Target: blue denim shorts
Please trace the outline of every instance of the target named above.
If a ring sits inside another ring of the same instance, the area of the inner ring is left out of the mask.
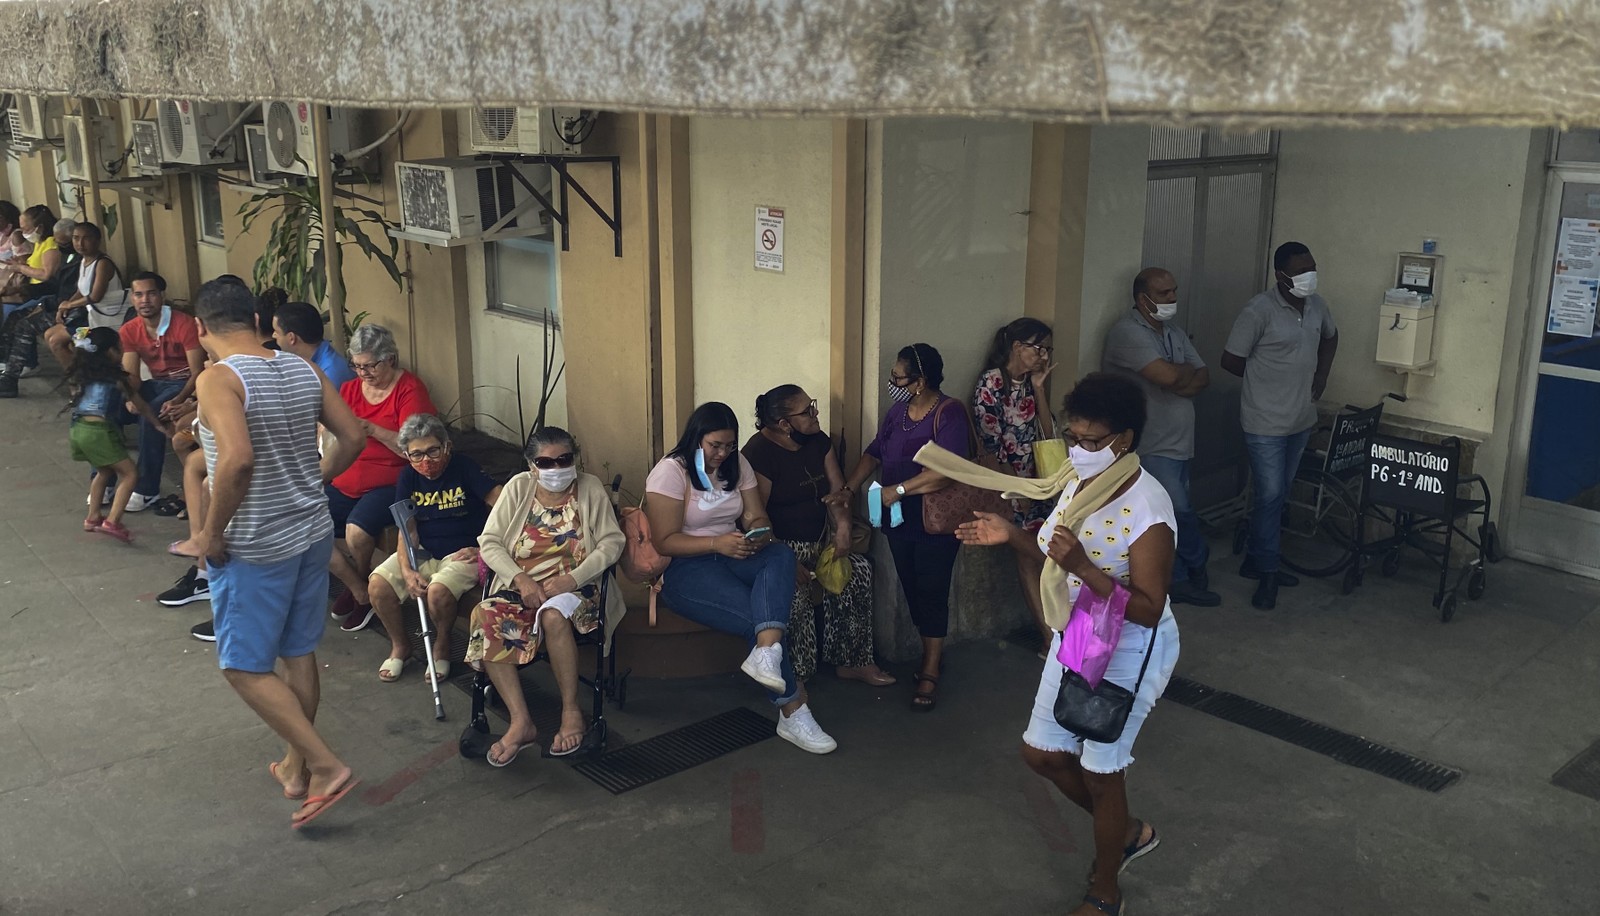
[[[327,620],[328,568],[334,539],[330,536],[312,544],[304,553],[273,564],[251,564],[235,557],[208,570],[220,668],[255,673],[271,673],[278,658],[295,658],[313,653],[320,641]]]

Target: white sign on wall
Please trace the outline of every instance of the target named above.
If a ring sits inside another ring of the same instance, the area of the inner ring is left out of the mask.
[[[755,269],[784,272],[784,210],[780,208],[761,206],[756,208],[755,227]]]
[[[1600,298],[1600,221],[1563,218],[1560,231],[1547,320],[1547,333],[1579,337],[1594,336],[1597,302]]]

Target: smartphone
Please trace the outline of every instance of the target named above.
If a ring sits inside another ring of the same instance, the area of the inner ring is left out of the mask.
[[[759,527],[748,531],[744,534],[744,538],[748,541],[754,541],[764,536],[768,535],[771,531],[771,527]]]

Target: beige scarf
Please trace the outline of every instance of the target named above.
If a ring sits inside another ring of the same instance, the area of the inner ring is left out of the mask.
[[[945,477],[979,488],[1000,491],[1006,498],[1023,498],[1043,501],[1056,499],[1079,476],[1069,461],[1064,462],[1053,476],[1046,478],[1020,478],[981,467],[931,442],[922,447],[913,458],[916,463]],[[1130,450],[1104,472],[1076,492],[1069,501],[1059,523],[1074,531],[1090,516],[1103,507],[1113,494],[1138,472],[1140,465],[1136,454]],[[1045,622],[1056,631],[1063,631],[1073,609],[1067,601],[1069,589],[1065,571],[1056,563],[1046,560],[1041,577],[1041,599]]]

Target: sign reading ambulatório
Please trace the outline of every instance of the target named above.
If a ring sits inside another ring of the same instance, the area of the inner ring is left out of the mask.
[[[760,206],[756,208],[755,229],[755,269],[784,272],[784,210],[780,208]]]
[[[1366,501],[1370,504],[1412,512],[1422,516],[1449,520],[1453,512],[1459,474],[1460,444],[1456,440],[1434,443],[1382,435],[1373,435],[1368,450],[1368,470]]]

